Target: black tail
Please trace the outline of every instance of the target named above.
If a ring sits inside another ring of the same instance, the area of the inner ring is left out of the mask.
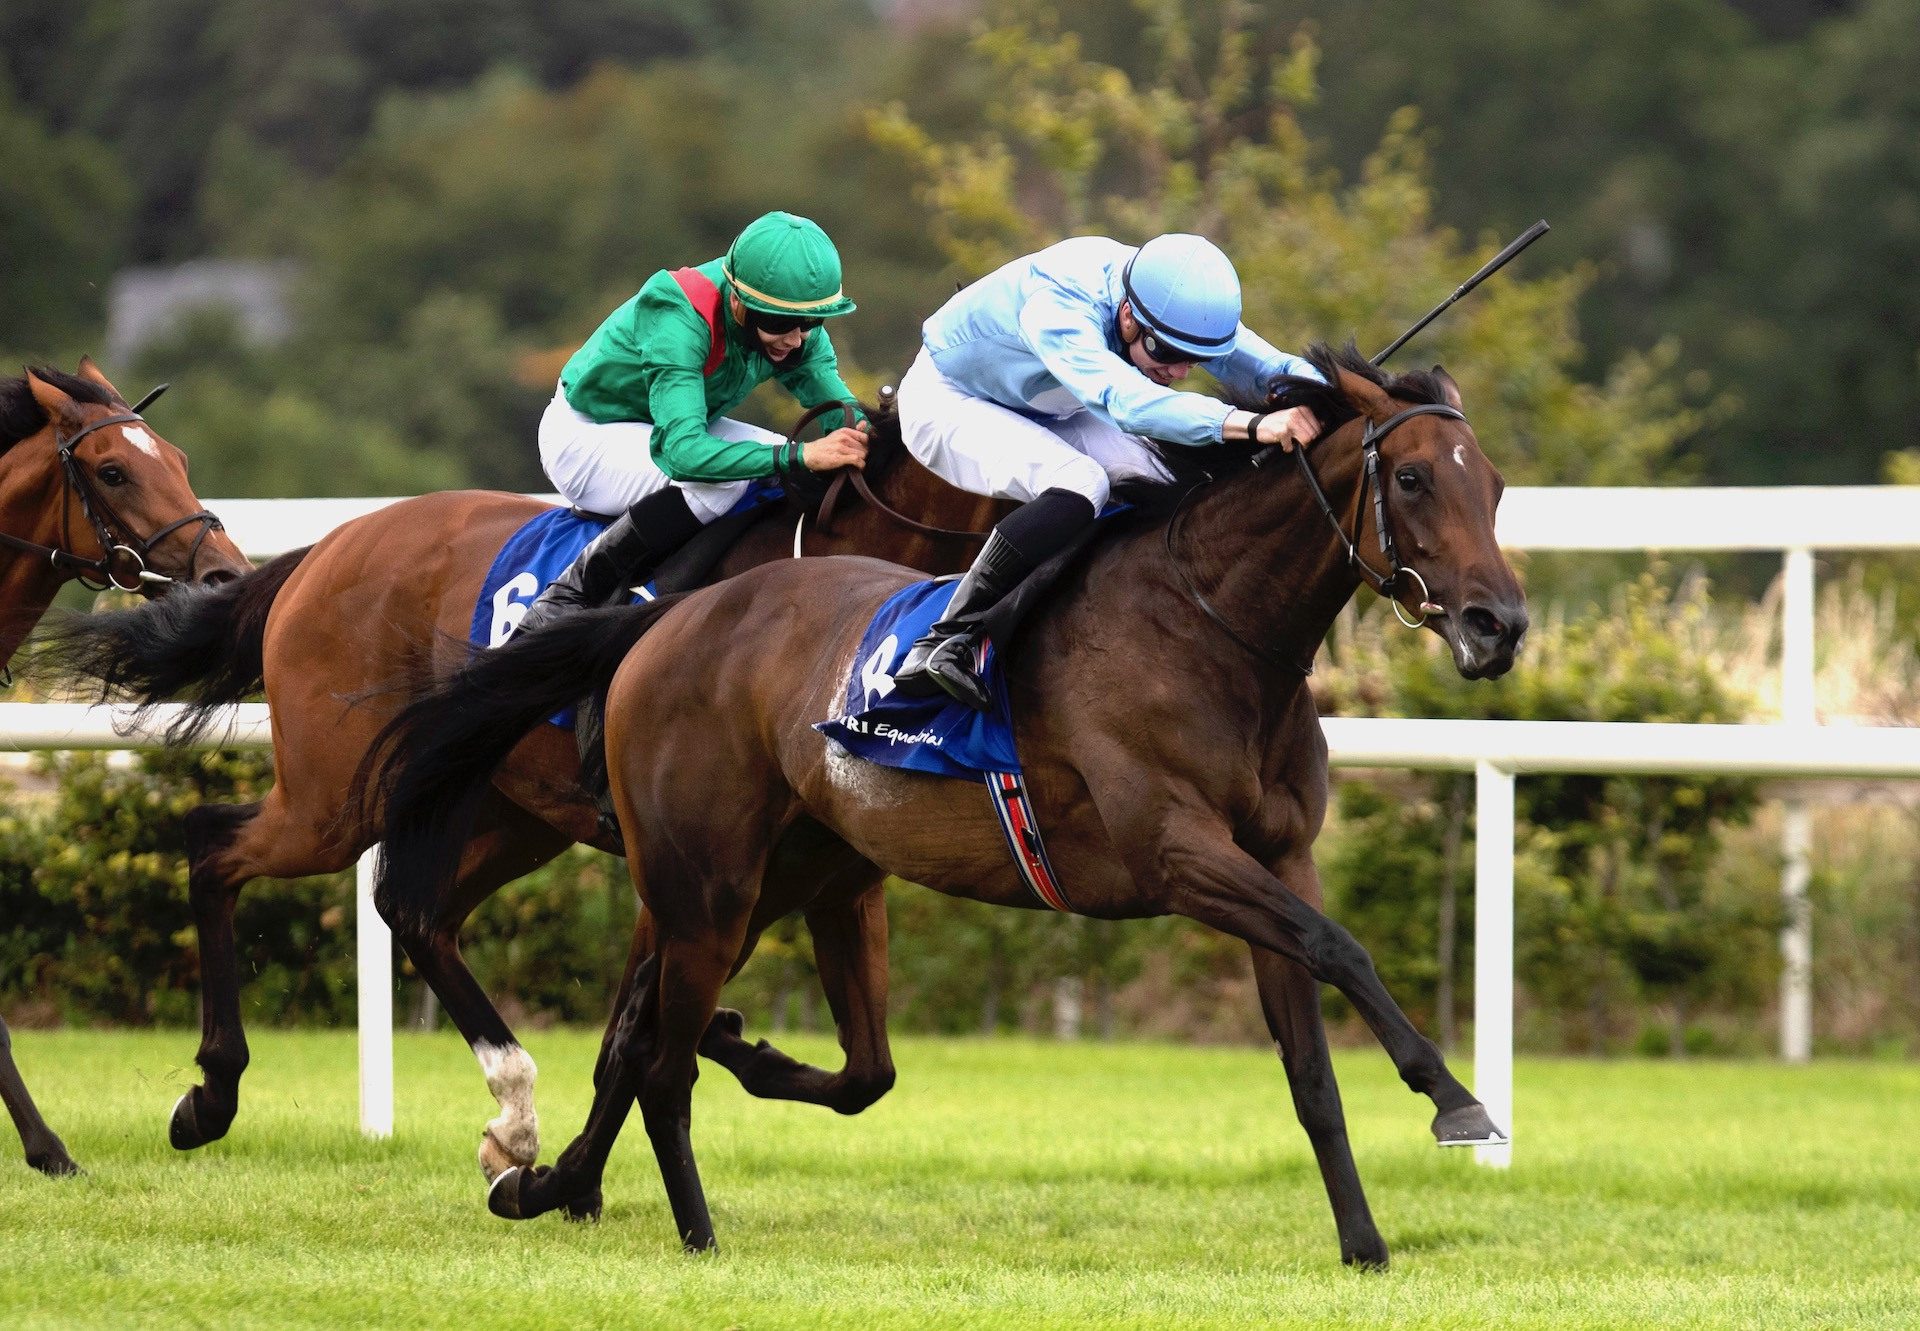
[[[263,686],[263,640],[268,614],[278,594],[312,546],[284,553],[239,579],[217,585],[181,584],[161,598],[130,609],[63,616],[43,630],[34,671],[50,670],[65,681],[92,681],[99,701],[132,701],[138,704],[134,717],[143,718],[157,704],[175,699],[189,704],[180,719],[168,727],[165,737],[169,745],[194,742],[212,725],[219,710],[259,692]]]
[[[482,654],[403,708],[382,730],[359,767],[346,814],[359,826],[370,828],[383,845],[373,893],[382,915],[401,933],[430,929],[445,891],[449,891],[494,771],[524,736],[552,714],[605,686],[632,647],[679,596],[665,596],[647,604],[579,612]]]

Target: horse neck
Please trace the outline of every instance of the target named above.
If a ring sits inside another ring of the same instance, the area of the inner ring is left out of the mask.
[[[891,517],[856,499],[836,522],[828,553],[867,555],[936,575],[961,571],[969,566],[981,547],[981,541],[956,537],[934,537],[902,525]],[[873,485],[874,496],[898,513],[925,524],[957,532],[985,532],[1012,507],[1008,502],[972,494],[941,480],[903,449]]]
[[[9,447],[0,457],[0,531],[45,546],[57,545],[60,538],[60,506],[63,500],[50,434],[45,429]],[[0,547],[0,667],[5,664],[32,630],[69,576],[53,566],[46,557]]]
[[[1259,470],[1241,473],[1193,499],[1174,536],[1174,549],[1194,585],[1238,635],[1277,661],[1309,663],[1362,579],[1348,559],[1346,546],[1317,504],[1294,458],[1277,454]],[[1343,529],[1349,527],[1362,471],[1359,420],[1342,427],[1315,447],[1311,457],[1315,473]],[[1170,570],[1176,594],[1187,600],[1189,594]],[[1164,563],[1163,533],[1153,533]],[[1226,638],[1216,626],[1207,631]]]

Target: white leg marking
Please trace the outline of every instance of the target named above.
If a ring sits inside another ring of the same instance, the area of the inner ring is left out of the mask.
[[[487,1124],[479,1154],[482,1171],[492,1180],[507,1165],[531,1166],[538,1156],[538,1124],[532,1095],[537,1072],[534,1061],[519,1044],[498,1045],[482,1042],[472,1047],[491,1091],[503,1112]]]

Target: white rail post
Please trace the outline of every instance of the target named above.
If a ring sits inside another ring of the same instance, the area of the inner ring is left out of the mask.
[[[1811,877],[1812,811],[1801,801],[1790,801],[1784,810],[1782,890],[1784,920],[1780,943],[1783,962],[1780,995],[1780,1053],[1784,1062],[1806,1063],[1812,1055],[1812,962],[1811,907],[1807,892]],[[1789,548],[1784,556],[1781,700],[1783,721],[1792,724],[1815,724],[1815,571],[1810,548]]]
[[[1514,774],[1482,759],[1476,763],[1476,852],[1475,922],[1476,956],[1474,1020],[1474,1090],[1496,1125],[1510,1135],[1508,1144],[1474,1147],[1477,1163],[1503,1169],[1511,1164],[1511,1139],[1513,1132]]]
[[[372,894],[377,846],[363,853],[356,868],[356,923],[360,1104],[360,1128],[368,1137],[383,1138],[392,1135],[394,1118],[393,1041],[393,1011],[390,931],[374,905]]]

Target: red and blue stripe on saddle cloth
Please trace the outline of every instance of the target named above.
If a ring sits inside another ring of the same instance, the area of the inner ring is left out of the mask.
[[[1047,907],[1064,913],[1072,909],[1051,867],[1026,789],[1018,756],[1005,681],[991,640],[982,644],[980,668],[995,701],[991,712],[980,713],[944,695],[908,698],[897,691],[892,677],[911,646],[944,611],[952,593],[953,579],[910,584],[883,603],[863,635],[846,688],[840,715],[814,727],[857,757],[893,768],[985,781],[1010,852],[1030,890]]]

